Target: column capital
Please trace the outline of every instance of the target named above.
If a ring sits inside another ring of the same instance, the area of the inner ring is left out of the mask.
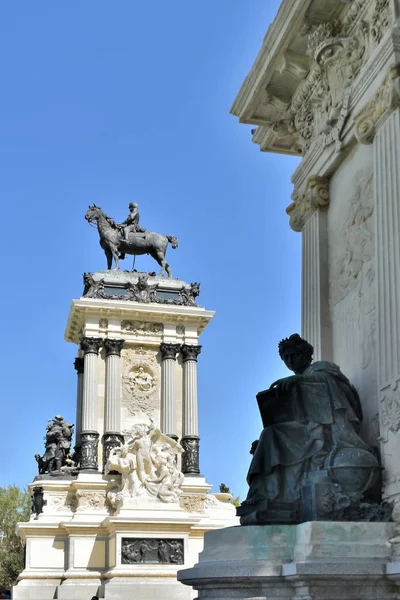
[[[102,338],[84,337],[83,337],[81,341],[80,346],[85,355],[88,354],[98,354],[103,341]]]
[[[106,351],[106,355],[107,357],[113,355],[120,356],[125,340],[121,339],[116,339],[106,338],[104,341],[104,347]]]
[[[78,375],[84,373],[84,359],[80,357],[76,357],[74,361],[74,367],[76,370]]]
[[[386,117],[400,105],[400,66],[396,65],[391,67],[388,72],[385,79],[376,92],[374,98],[364,106],[364,108],[354,117],[355,129],[355,134],[358,142],[362,144],[370,144],[373,142],[379,123],[383,122],[385,115]]]
[[[183,362],[192,361],[197,361],[198,355],[200,354],[202,347],[201,345],[191,345],[183,344],[181,348],[182,352],[183,360]]]
[[[180,348],[180,344],[168,343],[163,342],[160,344],[160,348],[162,360],[171,359],[176,360],[177,353],[178,353]]]
[[[305,224],[314,212],[321,208],[326,208],[329,204],[329,180],[325,177],[314,175],[308,179],[304,193],[300,194],[296,191],[292,194],[292,198],[293,202],[287,207],[286,212],[289,216],[289,223],[291,228],[297,232],[301,232]]]

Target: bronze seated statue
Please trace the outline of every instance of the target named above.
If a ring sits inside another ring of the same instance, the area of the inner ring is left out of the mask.
[[[257,399],[264,427],[259,440],[253,443],[251,451],[253,455],[247,478],[249,489],[247,498],[237,510],[242,525],[278,523],[297,523],[312,520],[389,520],[391,507],[387,503],[379,504],[381,466],[376,453],[361,439],[359,432],[362,419],[362,409],[357,391],[337,365],[326,361],[312,363],[313,347],[296,333],[280,342],[279,351],[281,358],[294,375],[274,382],[269,389],[258,394]]]

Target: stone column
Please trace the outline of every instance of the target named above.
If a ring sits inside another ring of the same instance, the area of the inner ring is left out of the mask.
[[[176,408],[176,356],[179,351],[180,345],[171,343],[161,343],[160,348],[162,361],[161,366],[161,431],[167,435],[177,440],[178,438],[176,434],[177,429]]]
[[[327,230],[327,210],[318,209],[310,217],[304,226],[302,234],[302,336],[314,346],[314,361],[322,360],[332,360],[332,335],[329,305],[329,276]]]
[[[376,290],[377,316],[376,331],[378,363],[377,368],[380,428],[381,453],[384,469],[384,497],[400,503],[400,471],[398,460],[400,449],[400,207],[400,171],[399,167],[400,153],[400,73],[398,67],[392,67],[373,98],[355,118],[356,134],[359,143],[373,144],[374,214],[376,265]]]
[[[120,357],[122,348],[124,344],[124,340],[118,339],[104,339],[104,345],[106,352],[106,377],[105,400],[105,416],[103,441],[103,470],[112,448],[119,446],[123,443],[123,437],[121,433],[121,399],[120,395],[121,385],[121,380]]]
[[[332,360],[332,340],[329,305],[329,280],[327,214],[327,208],[329,204],[329,181],[324,177],[314,175],[309,177],[303,193],[294,192],[292,196],[293,203],[286,209],[290,219],[290,225],[293,230],[302,233],[302,336],[314,346],[314,360]]]
[[[102,342],[102,338],[96,338],[84,337],[81,342],[81,348],[84,353],[84,372],[83,387],[82,410],[81,452],[81,458],[80,469],[84,471],[98,471],[98,446],[99,434],[97,430],[97,395],[98,393],[97,386],[98,354]]]
[[[199,449],[198,424],[198,403],[197,380],[197,358],[201,351],[201,346],[182,344],[183,368],[183,436],[181,442],[184,452],[182,458],[182,473],[189,475],[200,475],[199,460]]]
[[[75,451],[79,457],[80,455],[81,438],[82,424],[82,412],[83,390],[84,364],[84,359],[80,357],[77,357],[74,362],[74,366],[77,372],[77,405],[76,410],[75,433]]]

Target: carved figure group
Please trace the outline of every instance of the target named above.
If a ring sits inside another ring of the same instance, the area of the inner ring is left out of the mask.
[[[39,474],[55,473],[60,474],[66,473],[70,470],[76,469],[71,452],[71,448],[74,424],[67,423],[61,415],[57,415],[55,418],[49,421],[46,427],[45,444],[45,452],[43,456],[36,454],[35,457],[38,463]]]
[[[144,539],[136,538],[122,538],[121,554],[122,564],[146,563],[175,564],[183,564],[184,558],[183,540],[177,539],[154,539],[148,538]]]
[[[178,501],[181,486],[184,478],[177,465],[177,456],[184,451],[176,441],[162,433],[150,419],[150,425],[144,424],[137,424],[132,429],[129,440],[120,446],[112,449],[105,468],[105,474],[114,471],[121,473],[121,484],[117,492],[112,490],[108,496],[110,503],[115,507],[120,506],[124,497],[133,497],[145,494],[155,497],[166,503]]]
[[[146,232],[145,228],[139,226],[139,213],[137,204],[132,203],[128,206],[130,211],[126,220],[119,225],[110,217],[105,214],[99,207],[94,204],[90,206],[84,218],[90,223],[95,221],[100,239],[100,244],[104,251],[107,259],[107,268],[111,270],[113,259],[115,262],[115,268],[119,270],[119,259],[123,260],[127,254],[136,256],[147,254],[153,257],[161,267],[160,275],[163,276],[166,271],[169,278],[172,277],[171,269],[166,260],[166,253],[168,244],[171,244],[173,249],[178,248],[178,239],[174,236],[165,236],[161,234],[153,232]]]

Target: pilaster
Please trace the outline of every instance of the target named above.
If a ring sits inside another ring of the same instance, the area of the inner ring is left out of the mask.
[[[373,143],[374,157],[375,230],[376,234],[377,315],[378,365],[378,391],[380,403],[380,426],[382,445],[382,455],[386,473],[385,495],[390,498],[400,498],[400,472],[397,459],[400,448],[400,441],[397,436],[400,429],[400,257],[400,208],[399,204],[400,192],[400,112],[397,108],[386,120],[378,130]]]

